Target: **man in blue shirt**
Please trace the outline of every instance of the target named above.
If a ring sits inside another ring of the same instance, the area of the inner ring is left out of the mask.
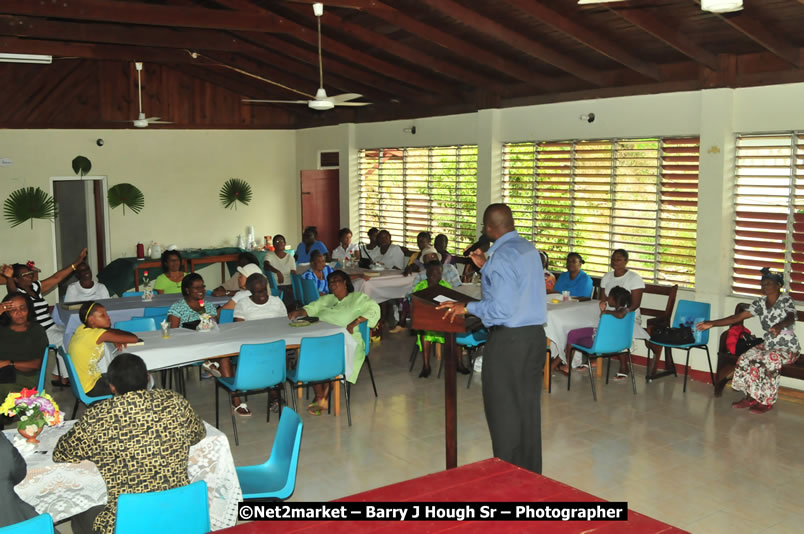
[[[481,270],[483,300],[466,304],[453,302],[444,303],[438,308],[448,308],[444,318],[471,313],[480,318],[489,331],[489,338],[485,348],[482,368],[484,407],[495,456],[519,466],[541,474],[541,451],[540,402],[542,380],[546,354],[546,341],[543,326],[546,322],[546,293],[543,272],[539,252],[531,243],[519,236],[515,229],[511,210],[506,204],[491,204],[484,213],[484,233],[494,244],[489,250],[489,259],[478,249],[469,254],[472,260]]]

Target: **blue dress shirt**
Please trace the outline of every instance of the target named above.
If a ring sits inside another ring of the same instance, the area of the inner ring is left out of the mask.
[[[516,327],[546,324],[546,291],[540,254],[533,244],[518,235],[517,231],[511,231],[498,238],[489,250],[489,258],[481,270],[482,300],[467,304],[467,311],[479,317],[486,327],[497,326]]]
[[[569,291],[572,297],[591,297],[593,288],[593,281],[585,272],[581,270],[574,280],[570,278],[570,274],[568,271],[561,274],[553,288],[555,292],[560,293],[563,291]]]
[[[327,247],[320,241],[315,241],[313,245],[311,245],[309,250],[310,251],[306,250],[306,246],[302,241],[298,246],[296,250],[296,263],[310,263],[310,256],[314,250],[319,250],[322,255],[326,255],[328,251]]]

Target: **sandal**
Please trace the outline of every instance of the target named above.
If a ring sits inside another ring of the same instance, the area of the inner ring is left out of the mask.
[[[219,370],[220,366],[218,362],[207,361],[202,364],[202,368],[211,375],[216,378],[221,378],[222,376]]]
[[[312,404],[308,405],[307,410],[308,414],[315,416],[320,416],[321,414],[321,410],[316,403],[310,403]]]
[[[626,373],[618,372],[614,378],[616,379],[614,380],[620,380],[627,379],[629,375]]]
[[[556,369],[563,375],[568,377],[569,375],[569,370],[568,370],[566,365],[564,364],[560,364]]]
[[[243,417],[248,417],[252,416],[252,412],[248,408],[246,403],[241,403],[237,406],[232,408],[233,414]]]

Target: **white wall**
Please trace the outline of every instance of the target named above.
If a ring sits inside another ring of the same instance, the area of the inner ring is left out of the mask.
[[[347,188],[352,201],[348,221],[355,227],[358,216],[356,207],[358,172],[355,162],[358,149],[368,148],[466,144],[478,144],[478,217],[488,203],[501,200],[500,183],[501,143],[513,141],[587,139],[614,137],[665,136],[701,136],[701,142],[696,290],[679,292],[679,299],[691,299],[710,302],[713,317],[731,315],[736,303],[749,298],[732,296],[730,290],[732,234],[732,183],[734,159],[733,141],[737,133],[804,129],[804,108],[800,104],[804,95],[804,83],[740,89],[724,89],[579,101],[501,109],[441,117],[301,130],[297,139],[297,165],[300,170],[319,149],[330,148],[336,137],[342,144],[346,127],[355,129],[347,146],[341,145],[341,158],[352,162],[347,173],[342,169],[342,193]],[[703,352],[694,350],[690,364],[697,369],[708,369]],[[712,333],[710,347],[714,359],[719,334],[717,330]],[[581,120],[579,116],[594,112],[597,119],[592,123]],[[755,332],[762,332],[757,320],[751,320],[746,325]],[[418,129],[415,136],[403,130],[413,125]],[[647,299],[646,304],[662,304],[658,299]],[[804,324],[798,327],[804,340]]]
[[[0,158],[10,158],[14,164],[0,168],[0,198],[5,199],[11,191],[28,186],[37,186],[50,192],[50,177],[73,175],[71,160],[80,153],[92,161],[91,175],[106,175],[109,186],[128,181],[142,190],[145,196],[145,208],[137,215],[119,208],[110,211],[111,259],[135,255],[136,243],[156,241],[163,245],[174,243],[181,248],[235,246],[237,234],[244,233],[247,225],[253,225],[258,236],[283,232],[291,243],[300,238],[299,194],[296,167],[296,136],[294,131],[245,131],[162,130],[151,128],[147,130],[0,130]],[[12,229],[5,223],[0,223],[0,261],[7,263],[34,259],[47,276],[61,266],[53,265],[52,223],[36,220],[32,231],[28,223]],[[238,206],[237,211],[224,209],[219,203],[218,194],[223,182],[233,177],[245,180],[253,187],[253,202],[248,206]],[[98,138],[105,139],[102,148],[95,145]]]

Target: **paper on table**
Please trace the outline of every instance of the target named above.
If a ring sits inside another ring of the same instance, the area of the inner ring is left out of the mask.
[[[432,299],[439,303],[451,302],[455,302],[454,299],[441,295],[436,296]]]

